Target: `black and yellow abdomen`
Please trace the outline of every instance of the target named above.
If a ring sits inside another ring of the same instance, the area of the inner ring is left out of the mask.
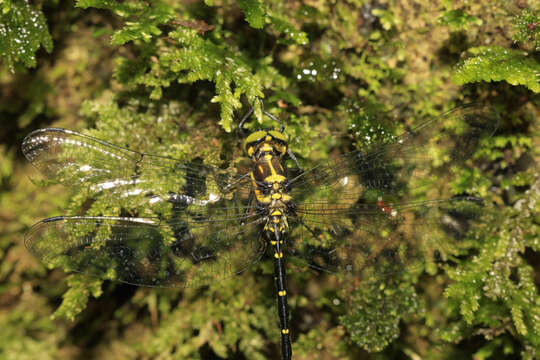
[[[264,235],[272,246],[273,250],[275,279],[277,292],[278,310],[280,321],[282,351],[284,359],[291,360],[292,354],[291,341],[289,327],[289,315],[286,291],[286,277],[284,265],[284,236],[288,229],[287,217],[292,214],[293,202],[288,190],[286,173],[282,165],[282,158],[287,152],[287,141],[282,133],[275,131],[259,131],[250,135],[245,143],[246,151],[253,161],[253,169],[250,174],[256,200],[260,208],[266,212],[264,229]]]

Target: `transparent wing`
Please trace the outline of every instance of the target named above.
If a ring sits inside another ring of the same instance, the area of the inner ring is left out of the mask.
[[[319,164],[303,172],[289,181],[292,196],[300,201],[332,203],[346,203],[355,202],[357,193],[371,192],[377,196],[386,195],[383,201],[390,203],[392,198],[400,197],[413,190],[417,192],[432,185],[432,179],[441,173],[447,173],[450,166],[461,164],[473,157],[481,141],[494,133],[498,125],[498,120],[495,114],[485,110],[480,105],[468,104],[453,109],[443,114],[419,124],[403,134],[381,144],[375,143],[364,150],[354,151]],[[348,186],[352,181],[359,186]],[[351,196],[346,196],[351,188]],[[350,199],[344,202],[344,197]]]
[[[383,209],[378,206],[361,205],[357,204],[345,211],[334,212],[317,206],[310,209],[304,204],[304,209],[298,211],[297,216],[290,219],[292,231],[286,242],[288,254],[297,258],[303,264],[325,272],[347,274],[356,277],[372,274],[391,274],[422,265],[424,260],[421,250],[426,250],[440,239],[444,239],[449,236],[462,237],[474,221],[479,220],[485,206],[480,198],[468,197],[464,196],[451,199],[427,201],[397,205],[396,207]]]
[[[234,178],[221,169],[206,165],[194,163],[184,163],[175,159],[132,151],[89,136],[65,129],[49,128],[34,131],[25,138],[22,145],[22,150],[27,159],[51,180],[59,182],[79,190],[95,194],[104,193],[118,201],[128,198],[138,197],[141,203],[171,201],[170,194],[176,195],[171,199],[190,204],[205,205],[209,202],[216,202],[225,197],[235,189],[247,193],[250,187],[247,175]]]
[[[265,249],[265,243],[259,240],[259,218],[254,215],[250,217],[244,217],[241,222],[231,219],[216,222],[208,219],[190,220],[186,218],[177,218],[164,222],[154,218],[86,217],[56,217],[47,219],[35,224],[25,237],[25,245],[32,253],[50,267],[61,267],[69,271],[74,271],[94,276],[116,280],[135,285],[165,287],[197,287],[241,272],[261,258]]]
[[[476,153],[481,141],[494,133],[498,123],[496,117],[476,106],[466,105],[429,120],[384,144],[376,144],[365,150],[352,152],[313,167],[291,180],[289,184],[291,193],[296,202],[295,235],[290,236],[290,253],[316,268],[333,271],[352,269],[357,271],[369,264],[387,263],[386,271],[396,270],[395,264],[415,263],[419,256],[412,251],[420,245],[406,246],[412,242],[422,241],[425,234],[436,234],[438,229],[445,230],[447,223],[459,224],[452,220],[453,215],[466,222],[458,227],[466,227],[469,221],[479,217],[480,199],[466,196],[452,199],[444,198],[445,194],[437,183],[440,178],[449,178],[449,169],[456,165],[462,165]]]

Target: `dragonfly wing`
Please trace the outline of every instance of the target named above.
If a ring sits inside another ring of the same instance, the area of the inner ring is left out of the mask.
[[[259,217],[246,217],[243,222],[232,220],[215,222],[204,220],[177,219],[166,222],[153,218],[81,217],[55,217],[44,220],[34,225],[25,237],[25,245],[29,250],[50,267],[62,267],[67,270],[119,281],[135,285],[165,287],[194,287],[214,282],[241,272],[260,259],[265,249],[265,243],[259,240]]]
[[[65,129],[49,128],[34,131],[25,138],[22,145],[22,151],[29,161],[51,180],[68,185],[78,190],[96,194],[112,195],[117,202],[127,198],[132,199],[138,197],[140,203],[170,201],[170,194],[185,195],[171,200],[180,200],[193,204],[200,200],[204,203],[217,201],[235,189],[249,189],[247,176],[233,178],[221,169],[203,164],[182,162],[171,158],[137,152],[117,146],[96,138]]]
[[[315,202],[319,199],[334,198],[343,205],[355,202],[359,192],[366,196],[383,197],[382,200],[388,203],[393,203],[409,193],[426,191],[433,183],[440,173],[448,172],[449,167],[463,163],[474,155],[483,139],[492,135],[498,126],[498,120],[495,114],[475,105],[464,105],[421,123],[403,134],[381,144],[376,143],[361,150],[348,153],[313,167],[290,180],[291,195],[299,202],[304,201]],[[356,188],[347,185],[351,182],[357,184]],[[339,194],[334,191],[341,186]],[[343,188],[351,189],[349,193]]]
[[[479,107],[466,105],[422,123],[405,133],[384,144],[376,144],[363,151],[357,151],[342,155],[336,159],[319,164],[290,180],[290,193],[296,203],[296,217],[290,221],[297,225],[291,235],[290,252],[316,268],[340,271],[351,269],[359,272],[365,264],[386,263],[390,264],[414,262],[420,257],[411,250],[421,247],[422,243],[407,247],[411,242],[422,241],[424,234],[434,234],[436,228],[446,229],[446,222],[452,223],[452,214],[458,214],[460,207],[477,206],[480,199],[472,197],[451,198],[434,184],[449,173],[449,168],[457,164],[461,165],[475,154],[483,138],[491,136],[497,127],[496,117]],[[470,210],[469,219],[477,218],[478,214]],[[388,267],[379,271],[392,271],[392,267]]]
[[[457,197],[452,199],[416,202],[398,205],[391,209],[383,209],[377,204],[356,204],[350,207],[336,208],[334,204],[310,203],[298,204],[297,215],[289,221],[293,229],[287,241],[287,249],[290,255],[296,257],[306,265],[321,271],[343,273],[358,276],[372,273],[383,274],[392,274],[413,267],[422,265],[424,256],[420,249],[429,252],[430,244],[437,244],[438,240],[446,236],[460,237],[465,234],[472,222],[479,219],[483,210],[483,203],[481,199],[472,197]]]

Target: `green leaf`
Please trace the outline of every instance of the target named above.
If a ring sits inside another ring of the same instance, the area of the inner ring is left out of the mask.
[[[42,12],[24,1],[18,0],[4,5],[0,14],[0,56],[4,63],[12,70],[15,63],[20,62],[26,67],[36,67],[36,62],[35,53],[42,45],[49,54],[53,47],[51,35],[48,30],[45,18]]]
[[[478,360],[486,360],[491,358],[495,355],[503,353],[507,355],[513,353],[510,351],[504,351],[502,348],[505,340],[507,341],[509,339],[497,338],[483,346],[474,353],[473,359]]]
[[[524,322],[522,309],[518,306],[513,306],[511,309],[512,318],[517,331],[520,335],[525,336],[527,335],[527,327]]]
[[[173,9],[166,3],[159,1],[154,1],[150,3],[145,1],[133,1],[122,3],[109,0],[79,0],[75,6],[85,8],[92,7],[111,10],[121,17],[126,19],[124,27],[114,33],[111,39],[111,44],[119,46],[131,41],[140,40],[148,42],[155,36],[159,35],[163,32],[157,26],[163,24],[171,20],[174,15]]]
[[[150,41],[153,35],[160,35],[161,31],[158,27],[153,24],[145,23],[127,23],[125,27],[114,34],[111,39],[111,45],[122,45],[130,41],[141,39],[146,42]]]
[[[524,51],[507,49],[499,46],[485,46],[468,49],[468,51],[472,56],[459,65],[452,77],[453,81],[460,85],[468,83],[483,81],[505,81],[513,85],[523,85],[536,93],[540,92],[540,63],[534,58],[529,56]]]
[[[292,44],[305,45],[309,43],[308,35],[304,32],[296,29],[283,15],[279,14],[271,14],[270,19],[272,26],[275,30],[283,35],[286,41],[280,41],[288,44]]]
[[[250,26],[254,28],[259,29],[263,28],[265,20],[265,10],[261,1],[257,0],[238,0],[238,4],[244,13],[246,17],[246,21],[250,24]]]
[[[390,30],[395,24],[395,20],[393,15],[392,12],[382,9],[373,9],[372,12],[373,15],[379,18],[379,20],[384,30]]]
[[[54,319],[60,317],[72,320],[85,309],[90,295],[96,298],[100,296],[102,292],[101,288],[102,280],[95,278],[90,278],[87,276],[79,274],[75,274],[68,277],[69,290],[63,295],[63,300],[61,305],[53,315]]]
[[[480,25],[482,24],[482,20],[465,12],[462,10],[450,10],[443,13],[438,19],[440,23],[446,25],[452,29],[450,30],[466,30],[470,24]]]
[[[91,7],[99,8],[104,9],[113,9],[119,5],[120,4],[113,0],[77,0],[75,6],[78,7],[85,9]]]

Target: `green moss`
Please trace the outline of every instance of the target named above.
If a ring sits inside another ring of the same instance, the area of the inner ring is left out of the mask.
[[[264,25],[265,21],[265,10],[261,1],[257,0],[239,0],[238,3],[241,8],[246,16],[246,20],[250,25],[252,27],[257,29],[261,29]]]
[[[351,336],[351,340],[364,349],[370,352],[379,352],[385,348],[400,335],[399,323],[402,319],[415,313],[418,309],[418,300],[413,286],[404,282],[400,283],[394,279],[386,279],[386,282],[371,281],[364,283],[350,295],[350,310],[339,319]]]
[[[513,37],[514,41],[525,44],[525,46],[530,45],[537,51],[540,51],[540,9],[533,10],[528,8],[522,10],[520,15],[515,17],[514,22],[514,29],[515,33]]]
[[[90,295],[97,297],[101,296],[102,292],[101,286],[103,281],[99,279],[89,279],[88,277],[79,275],[70,275],[68,281],[69,290],[63,294],[63,301],[60,307],[56,311],[53,318],[63,318],[73,320],[82,313],[87,306]]]
[[[387,274],[363,273],[361,279],[317,274],[299,261],[287,257],[294,357],[309,359],[358,359],[373,351],[374,358],[537,358],[540,345],[538,277],[539,206],[537,121],[539,114],[538,11],[533,5],[520,11],[484,0],[457,7],[447,1],[416,0],[412,2],[365,1],[309,2],[208,0],[204,2],[79,0],[75,10],[63,2],[32,2],[11,0],[2,2],[0,23],[10,35],[0,39],[0,49],[6,69],[0,73],[0,160],[0,324],[4,330],[0,342],[0,358],[82,358],[87,357],[209,359],[264,359],[277,357],[279,342],[271,262],[263,262],[235,277],[197,289],[144,289],[44,268],[23,247],[23,233],[38,219],[59,214],[162,215],[158,210],[127,201],[119,204],[105,197],[89,197],[84,191],[73,194],[64,187],[41,188],[26,179],[37,177],[18,154],[19,143],[30,130],[49,125],[73,128],[131,149],[232,169],[243,169],[242,136],[236,133],[238,121],[257,96],[263,98],[266,109],[285,123],[291,149],[305,167],[351,149],[362,149],[413,127],[418,123],[464,102],[483,102],[501,118],[497,132],[463,168],[444,169],[448,178],[434,170],[426,174],[427,194],[472,194],[484,197],[481,219],[452,234],[439,234],[428,218],[409,231],[425,234],[413,245],[416,265]],[[257,107],[249,129],[274,126]],[[20,46],[14,40],[22,27],[28,30],[27,41]],[[366,238],[357,237],[358,244],[367,245]],[[30,72],[17,64],[37,67]],[[316,241],[328,239],[330,229]]]
[[[26,67],[36,67],[36,62],[35,53],[42,45],[46,51],[50,53],[53,47],[51,35],[49,33],[44,15],[40,10],[31,5],[27,2],[20,0],[7,1],[2,4],[2,10],[0,14],[0,57],[4,63],[8,68],[13,69],[15,64],[20,62]]]
[[[449,27],[453,30],[467,30],[468,26],[472,24],[481,25],[482,23],[481,19],[477,17],[471,15],[462,10],[450,10],[445,12],[440,16],[439,21],[443,24]]]

